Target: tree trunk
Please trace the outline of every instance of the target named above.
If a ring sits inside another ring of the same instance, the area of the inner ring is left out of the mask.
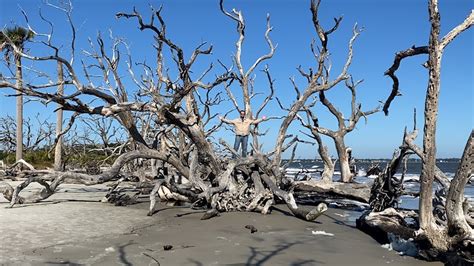
[[[16,98],[16,154],[16,162],[23,158],[23,95],[17,91],[18,95]],[[16,83],[18,90],[23,86],[22,73],[21,57],[15,53],[16,73]]]
[[[308,86],[308,87],[304,92],[291,107],[288,113],[281,123],[276,142],[275,147],[275,153],[274,157],[272,161],[273,167],[276,168],[280,166],[283,148],[283,144],[286,139],[286,133],[289,126],[295,118],[297,114],[302,108],[309,97],[317,91],[324,89],[317,85],[317,82],[313,80]]]
[[[63,110],[61,109],[62,105],[58,105],[59,109],[57,110],[56,133],[56,138],[59,138],[55,147],[54,162],[54,169],[57,171],[61,171],[63,170],[62,159],[62,147],[63,143],[62,140],[62,136],[59,136],[62,131],[63,115]],[[62,84],[64,80],[63,73],[63,67],[61,62],[58,62],[57,70],[58,72],[58,83],[59,81],[58,92],[57,90],[58,95],[62,95],[64,92],[64,84]]]
[[[424,157],[420,179],[421,182],[419,207],[420,213],[420,229],[425,232],[430,240],[434,240],[439,233],[434,229],[433,218],[432,193],[436,155],[436,141],[435,139],[438,108],[438,102],[440,79],[440,72],[441,52],[439,49],[439,36],[440,20],[436,0],[430,1],[429,9],[431,25],[431,30],[429,42],[429,80],[426,97],[424,114],[424,118],[423,155]]]
[[[350,171],[349,160],[349,159],[343,137],[335,137],[334,140],[339,160],[340,169],[341,175],[341,181],[346,183],[352,181],[352,175]]]
[[[464,196],[464,189],[473,172],[474,162],[474,129],[470,135],[465,148],[460,165],[450,185],[446,202],[446,212],[448,224],[448,235],[452,236],[456,235],[462,238],[470,233],[472,230],[466,220],[465,216],[468,216],[468,214],[465,215],[463,208]]]
[[[332,180],[334,173],[334,163],[330,157],[329,155],[327,146],[325,146],[319,134],[316,130],[312,130],[312,133],[318,144],[318,152],[324,164],[324,169],[321,175],[321,180],[324,182],[332,182]]]
[[[244,105],[244,109],[246,113],[246,117],[249,118],[251,118],[252,117],[250,101],[249,89],[248,86],[249,81],[247,77],[243,77],[242,84],[242,89]]]

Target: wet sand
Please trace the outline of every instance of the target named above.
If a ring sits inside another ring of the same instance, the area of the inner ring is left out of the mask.
[[[269,216],[256,213],[225,213],[218,217],[205,221],[199,220],[203,213],[186,208],[158,205],[159,211],[151,217],[146,216],[148,204],[144,203],[125,207],[117,207],[109,204],[97,202],[105,195],[106,187],[102,185],[98,186],[85,187],[78,185],[64,185],[59,192],[43,203],[6,209],[7,203],[0,197],[0,264],[37,265],[77,264],[94,265],[443,265],[439,263],[430,263],[400,255],[396,252],[385,249],[369,236],[353,227],[347,212],[339,209],[330,209],[315,222],[308,222],[297,219],[290,215],[285,206],[277,206]],[[334,235],[315,235],[311,231],[323,231]],[[258,231],[252,234],[246,225],[253,225]],[[164,245],[172,245],[171,250],[164,250]],[[70,201],[64,200],[86,200],[92,202]]]

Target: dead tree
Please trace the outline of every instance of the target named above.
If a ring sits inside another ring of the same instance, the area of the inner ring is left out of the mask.
[[[302,126],[311,130],[312,134],[308,134],[303,131],[299,131],[303,134],[315,140],[318,145],[318,153],[323,163],[324,170],[321,174],[321,180],[326,183],[332,182],[334,171],[335,161],[334,163],[329,154],[327,146],[323,144],[320,134],[310,125],[319,123],[309,107],[313,107],[316,102],[315,100],[310,104],[302,107],[306,114],[307,120],[303,119],[301,115],[297,114],[296,117],[300,122]],[[293,77],[290,80],[295,90],[296,94],[296,103],[301,95]],[[281,102],[277,96],[277,101],[281,109],[290,113],[290,109],[283,106],[282,102]]]
[[[263,101],[260,107],[255,112],[255,116],[252,112],[251,102],[253,98],[257,96],[253,89],[254,79],[252,76],[259,65],[273,57],[276,49],[269,35],[273,28],[270,24],[270,15],[267,14],[266,30],[264,36],[269,48],[269,52],[257,58],[253,64],[246,70],[242,63],[242,48],[245,37],[245,29],[246,27],[244,17],[241,11],[234,9],[230,12],[225,10],[224,5],[224,1],[220,0],[220,9],[222,13],[237,23],[237,32],[239,37],[235,45],[237,50],[232,58],[237,70],[231,73],[234,79],[225,86],[227,94],[237,111],[244,110],[246,114],[247,119],[255,117],[258,118],[269,102],[272,100],[274,92],[273,83],[268,66],[265,67],[263,71],[266,75],[268,80],[270,89],[269,93]],[[240,108],[235,93],[233,93],[230,87],[231,83],[235,80],[238,82],[242,95],[243,108]],[[258,140],[258,125],[255,125],[255,129],[251,130],[253,137],[253,148],[256,152],[260,152],[260,146]],[[263,120],[267,120],[271,117],[263,119]]]
[[[50,196],[60,183],[70,178],[85,184],[101,183],[117,178],[125,164],[137,159],[155,159],[165,162],[171,166],[173,171],[166,179],[155,183],[151,196],[150,214],[152,215],[156,197],[155,193],[165,188],[183,199],[216,211],[255,211],[267,213],[278,198],[286,203],[295,216],[307,220],[315,220],[325,209],[324,204],[309,211],[298,206],[291,192],[280,189],[275,181],[281,179],[280,172],[275,170],[267,155],[257,154],[251,157],[229,160],[218,155],[209,136],[219,127],[208,127],[208,122],[216,117],[206,107],[200,108],[198,91],[207,93],[218,86],[236,78],[228,70],[207,82],[207,75],[211,70],[212,66],[198,77],[192,71],[194,63],[203,55],[210,54],[213,48],[202,43],[186,57],[184,50],[171,40],[167,32],[161,9],[153,10],[151,16],[147,22],[137,10],[130,13],[117,13],[117,18],[137,21],[140,30],[153,32],[154,38],[154,45],[157,55],[157,64],[153,66],[143,63],[132,64],[131,62],[125,66],[141,96],[132,101],[127,92],[132,88],[125,88],[124,77],[118,73],[124,66],[121,55],[126,54],[131,58],[127,44],[122,39],[112,38],[112,51],[107,51],[104,38],[99,34],[95,42],[91,42],[91,50],[86,53],[87,57],[80,71],[71,61],[64,58],[49,37],[43,43],[52,50],[52,55],[36,56],[22,51],[13,45],[14,49],[23,59],[46,63],[59,63],[63,65],[66,79],[64,83],[71,87],[70,93],[62,95],[47,89],[56,87],[58,82],[43,84],[25,84],[19,89],[7,78],[0,79],[0,87],[14,88],[20,93],[47,103],[53,102],[61,105],[62,110],[89,115],[111,117],[117,120],[126,130],[133,142],[134,148],[118,156],[109,170],[98,174],[88,174],[69,171],[61,172],[52,170],[44,172],[32,171],[26,174],[27,180],[14,189],[10,188],[5,189],[6,193],[11,194],[11,207],[21,200],[19,192],[31,182],[37,182],[44,186],[43,190],[31,200],[37,201]],[[136,117],[151,114],[156,124],[169,126],[178,132],[180,144],[186,149],[187,158],[183,158],[180,154],[181,145],[165,149],[155,149],[141,129]],[[170,78],[171,72],[162,67],[164,49],[169,50],[172,65],[178,77]],[[84,102],[83,97],[93,98],[97,101]],[[77,75],[78,71],[84,72],[84,79]],[[235,152],[224,143],[224,148],[231,152]],[[98,79],[103,86],[95,85]],[[206,118],[202,115],[201,111],[206,112]],[[241,173],[235,172],[238,167]],[[280,153],[285,147],[280,147]]]
[[[397,53],[393,64],[385,74],[390,76],[393,80],[393,86],[392,91],[384,107],[384,112],[388,115],[388,109],[393,99],[399,94],[398,89],[399,83],[395,73],[403,59],[407,57],[422,54],[428,54],[428,61],[426,65],[429,71],[429,78],[425,101],[423,147],[412,150],[422,159],[422,170],[420,178],[421,183],[419,209],[419,227],[414,233],[415,241],[421,242],[426,258],[447,259],[446,254],[450,252],[458,252],[465,256],[472,261],[472,252],[474,233],[473,227],[467,223],[468,216],[463,210],[463,201],[464,187],[472,174],[474,157],[472,153],[474,136],[472,131],[468,140],[457,173],[449,186],[449,190],[446,200],[446,215],[448,222],[446,226],[437,222],[433,214],[433,198],[432,191],[435,178],[439,181],[439,172],[436,168],[436,151],[435,132],[437,120],[439,92],[440,88],[440,76],[441,60],[445,47],[462,32],[474,24],[474,11],[472,10],[466,19],[442,38],[440,38],[440,16],[437,0],[429,0],[429,14],[431,26],[429,42],[428,46],[416,47]],[[440,183],[446,182],[443,179]]]
[[[418,213],[399,210],[398,205],[399,198],[404,192],[403,182],[406,171],[406,163],[409,155],[414,154],[421,158],[421,149],[413,143],[417,135],[417,128],[404,134],[402,145],[396,150],[392,159],[383,172],[376,178],[370,194],[370,206],[372,210],[365,213],[357,220],[357,227],[373,236],[378,240],[384,243],[388,242],[387,233],[391,233],[405,239],[414,239],[415,243],[420,250],[419,255],[426,259],[452,260],[452,254],[460,255],[472,261],[472,230],[474,223],[468,204],[464,197],[464,187],[472,174],[472,170],[468,165],[474,161],[472,153],[474,131],[470,134],[459,168],[450,185],[449,178],[435,165],[435,180],[439,183],[440,188],[435,195],[445,195],[446,200],[433,199],[436,205],[433,211],[437,214],[433,217],[441,235],[450,247],[445,251],[433,246],[425,234],[418,235],[420,217]],[[402,173],[400,178],[393,176],[398,172]],[[407,219],[415,222],[408,223]]]
[[[28,152],[34,151],[44,147],[48,147],[52,144],[54,133],[54,124],[50,122],[46,119],[40,119],[39,116],[41,114],[37,114],[35,118],[36,122],[33,122],[31,118],[24,119],[23,127],[24,129],[24,150]]]
[[[365,184],[358,184],[346,183],[332,182],[335,162],[329,156],[328,150],[322,141],[320,134],[317,130],[319,126],[318,119],[311,110],[311,108],[317,101],[313,101],[312,103],[303,107],[303,109],[306,114],[306,120],[299,115],[297,117],[304,127],[310,130],[311,134],[302,131],[302,133],[316,140],[318,144],[318,152],[324,164],[324,168],[321,174],[321,181],[311,180],[293,182],[292,186],[295,190],[315,192],[324,195],[330,195],[342,198],[351,199],[364,203],[368,203],[370,195],[370,187]]]
[[[350,160],[348,150],[344,140],[345,136],[350,132],[353,131],[362,116],[367,120],[367,116],[371,115],[379,111],[379,106],[372,110],[366,111],[361,111],[361,104],[356,102],[356,88],[362,81],[362,80],[355,82],[355,84],[351,77],[346,80],[345,84],[351,93],[351,114],[349,119],[345,119],[343,113],[338,110],[327,98],[323,90],[319,92],[319,100],[331,113],[337,120],[338,124],[338,130],[332,130],[322,127],[318,121],[318,119],[314,114],[310,113],[313,124],[310,128],[313,135],[314,133],[326,135],[333,139],[339,160],[341,175],[341,182],[351,182],[353,175],[350,169]],[[306,109],[308,113],[309,108]]]
[[[93,138],[91,141],[98,144],[98,148],[91,149],[91,151],[96,151],[103,152],[105,156],[111,155],[116,147],[124,142],[123,135],[121,129],[113,122],[117,122],[111,118],[103,117],[85,117],[80,120],[84,125],[92,134],[91,138]]]
[[[334,18],[335,24],[331,29],[326,30],[321,26],[318,15],[319,1],[312,0],[310,9],[312,13],[312,21],[320,43],[320,47],[318,53],[312,42],[311,49],[317,63],[315,70],[311,68],[306,73],[303,69],[298,68],[299,72],[307,81],[307,87],[301,92],[296,85],[294,86],[297,96],[297,100],[292,103],[287,115],[283,120],[280,127],[276,143],[276,147],[272,162],[274,168],[279,167],[285,140],[288,138],[286,133],[289,126],[293,120],[297,118],[298,112],[302,111],[309,98],[316,93],[321,93],[330,89],[342,82],[350,78],[348,71],[350,65],[352,61],[353,51],[353,43],[361,32],[355,24],[352,37],[349,42],[348,53],[346,61],[340,73],[333,79],[329,78],[330,71],[330,67],[328,41],[329,36],[339,27],[342,17]]]
[[[405,130],[402,145],[395,151],[391,160],[386,166],[383,172],[380,172],[372,185],[369,202],[371,209],[376,212],[382,211],[388,208],[393,208],[398,206],[399,199],[402,195],[404,190],[403,183],[407,168],[407,161],[409,157],[413,153],[412,148],[414,146],[410,145],[417,135],[416,122],[413,131],[409,133]],[[402,169],[402,174],[400,178],[394,177],[401,167]]]
[[[4,117],[0,117],[0,145],[5,153],[9,153],[15,150],[16,142],[16,123],[14,118],[8,115]]]
[[[319,126],[317,117],[313,113],[310,108],[312,105],[302,107],[306,113],[306,122],[302,117],[298,115],[297,117],[301,123],[304,127],[310,130],[311,134],[306,134],[308,133],[302,131],[302,133],[317,141],[318,147],[318,154],[319,154],[324,166],[323,172],[321,174],[321,180],[324,182],[332,182],[334,173],[335,163],[331,158],[327,146],[323,142],[321,136],[316,129]]]
[[[51,145],[53,138],[54,124],[47,121],[47,119],[40,119],[38,113],[33,120],[30,116],[23,120],[23,142],[22,146],[24,151],[29,152],[37,150]],[[2,145],[7,153],[13,151],[16,146],[16,133],[17,125],[15,119],[8,115],[0,118],[0,145]]]
[[[314,105],[316,101],[308,102],[310,98],[316,94],[322,94],[326,91],[345,81],[346,83],[350,81],[350,76],[348,72],[349,67],[352,62],[353,52],[353,45],[360,32],[356,24],[353,28],[353,35],[349,41],[348,54],[344,65],[340,73],[334,79],[330,79],[331,65],[329,58],[328,38],[335,31],[336,31],[342,21],[342,17],[334,19],[335,24],[331,29],[325,30],[321,25],[318,16],[318,10],[320,1],[311,1],[311,8],[313,25],[317,33],[320,44],[320,48],[317,51],[314,41],[311,45],[311,50],[316,60],[317,64],[315,68],[310,68],[307,72],[298,66],[298,70],[307,83],[306,88],[301,91],[292,77],[290,80],[296,93],[296,99],[289,108],[285,108],[279,99],[277,99],[281,108],[289,113],[284,118],[280,127],[273,159],[273,167],[278,167],[281,157],[282,147],[285,147],[284,142],[289,137],[286,133],[289,126],[293,120],[297,119],[306,127],[310,128],[313,132],[312,137],[318,142],[319,148],[319,153],[324,163],[323,181],[319,182],[314,180],[293,182],[289,186],[296,190],[311,191],[326,194],[332,194],[339,197],[355,199],[364,203],[368,202],[370,193],[370,188],[365,185],[332,183],[332,176],[334,172],[334,163],[330,158],[327,151],[320,138],[320,132],[317,132],[315,125],[319,126],[316,116],[311,112],[310,107]],[[359,105],[355,106],[355,99],[353,104],[354,116],[354,120],[358,120],[363,114]],[[301,116],[299,112],[305,112],[307,116],[306,122]],[[355,87],[354,89],[354,99],[355,97]]]

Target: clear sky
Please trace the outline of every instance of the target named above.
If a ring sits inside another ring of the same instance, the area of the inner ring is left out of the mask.
[[[329,48],[333,65],[332,76],[336,76],[345,60],[348,41],[355,23],[364,28],[354,47],[354,59],[349,72],[357,79],[365,79],[358,88],[358,100],[365,109],[373,109],[390,94],[391,80],[382,74],[392,64],[395,52],[406,49],[414,45],[420,46],[428,44],[429,28],[427,1],[415,0],[364,0],[360,1],[340,0],[322,1],[320,9],[320,22],[327,28],[333,25],[333,17],[344,16],[343,21],[338,31],[330,37]],[[130,44],[134,59],[153,61],[155,57],[150,34],[138,31],[136,21],[115,19],[115,12],[131,12],[134,5],[142,14],[149,14],[148,2],[157,8],[163,3],[168,36],[183,47],[187,57],[200,42],[205,41],[214,45],[213,54],[200,60],[196,65],[196,76],[211,62],[217,63],[219,59],[230,66],[237,36],[234,23],[220,12],[217,0],[193,1],[189,0],[143,1],[107,0],[103,1],[82,0],[73,2],[74,6],[73,20],[78,28],[78,50],[87,49],[87,37],[94,38],[99,31],[108,34],[108,29],[112,29],[114,35],[123,37]],[[310,52],[310,41],[316,37],[309,9],[309,1],[271,0],[225,1],[225,8],[242,10],[246,21],[246,36],[242,57],[244,66],[248,68],[253,61],[268,50],[263,37],[266,14],[270,13],[273,30],[270,37],[278,46],[274,57],[267,62],[275,82],[276,95],[288,106],[295,97],[289,78],[294,76],[302,89],[305,83],[296,69],[300,64],[305,68],[317,65]],[[468,136],[474,125],[473,93],[474,87],[474,30],[470,29],[457,38],[445,49],[442,64],[440,108],[437,132],[438,157],[460,157]],[[398,72],[402,97],[397,97],[392,104],[389,117],[379,113],[369,117],[368,124],[362,119],[354,131],[347,135],[347,145],[352,147],[357,158],[389,158],[401,142],[404,126],[412,127],[413,108],[418,108],[418,128],[422,128],[424,100],[427,84],[427,70],[420,65],[427,60],[427,55],[404,60]],[[56,24],[54,43],[61,43],[68,40],[70,33],[64,16],[55,10],[45,7],[40,0],[1,0],[0,5],[0,26],[26,25],[19,8],[23,8],[30,17],[30,24],[40,31],[46,31],[46,24],[38,18],[38,8],[42,6],[45,15]],[[441,23],[441,36],[464,20],[474,6],[474,1],[469,0],[440,1]],[[327,93],[327,97],[349,117],[350,93],[344,86],[337,86]],[[32,116],[37,113],[55,120],[52,106],[46,108],[38,103],[27,103],[25,110],[25,116]],[[262,140],[267,150],[273,147],[280,121],[269,121],[261,126],[270,130]],[[15,99],[3,97],[12,90],[0,91],[0,109],[2,114],[14,115]],[[320,106],[315,109],[320,118],[320,125],[333,128],[337,125],[334,118]],[[298,158],[316,158],[316,148],[309,145],[299,145]],[[256,71],[255,89],[265,93],[268,89],[265,76],[260,71]],[[274,101],[263,114],[268,115],[285,115]],[[233,136],[223,129],[215,137],[223,137],[229,142],[233,142]],[[231,102],[225,102],[214,111],[223,112],[232,109]],[[335,156],[334,145],[330,139],[323,138],[330,149],[331,154]],[[290,133],[298,134],[301,127],[296,123],[290,127]],[[259,106],[265,96],[255,98],[254,108]],[[28,83],[36,81],[34,75],[25,76]],[[45,66],[44,71],[54,71],[55,65]],[[82,56],[78,51],[75,66],[80,67],[78,59]],[[130,92],[136,88],[129,82],[127,86]],[[69,56],[65,44],[63,56]],[[43,52],[31,48],[31,54]],[[421,144],[422,131],[417,142]],[[234,111],[231,116],[238,115]]]

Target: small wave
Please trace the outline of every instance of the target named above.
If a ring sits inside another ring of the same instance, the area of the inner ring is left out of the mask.
[[[357,173],[357,176],[366,176],[367,174],[367,172],[365,170],[361,169],[359,169]]]
[[[417,174],[406,174],[404,178],[404,181],[419,181],[420,176]],[[399,179],[401,178],[401,174],[399,173],[398,173],[393,176],[396,177]]]
[[[319,169],[315,168],[288,168],[284,170],[286,171],[284,172],[289,173],[300,173],[298,172],[307,173],[314,173],[320,171]]]

